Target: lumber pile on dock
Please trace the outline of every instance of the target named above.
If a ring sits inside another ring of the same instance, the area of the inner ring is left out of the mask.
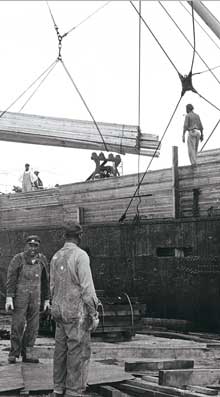
[[[126,153],[137,154],[148,156],[153,156],[155,151],[158,147],[159,143],[158,136],[154,134],[140,133],[138,126],[117,124],[100,122],[97,122],[98,128],[93,121],[71,120],[73,119],[48,117],[18,113],[6,112],[0,119],[0,140],[54,146],[58,146],[91,150],[107,150],[113,152],[124,154]],[[156,157],[159,155],[159,150],[157,150]]]

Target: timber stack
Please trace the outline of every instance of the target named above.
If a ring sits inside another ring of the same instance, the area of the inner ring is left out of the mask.
[[[18,113],[6,112],[0,119],[0,140],[6,141],[21,142],[44,145],[68,147],[91,150],[107,150],[122,154],[128,153],[133,154],[139,154],[147,156],[159,156],[159,143],[158,136],[153,134],[145,134],[140,132],[137,126],[97,122],[97,126],[91,121],[71,120],[73,119],[48,117]],[[158,149],[156,154],[154,154],[156,149]]]

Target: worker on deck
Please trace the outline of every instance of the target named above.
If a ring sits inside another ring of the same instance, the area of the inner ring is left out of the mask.
[[[20,182],[22,183],[22,192],[29,192],[34,190],[34,183],[37,179],[37,176],[32,172],[30,168],[30,164],[26,163],[25,166],[25,170],[20,178]]]
[[[54,376],[54,395],[58,396],[65,393],[65,397],[72,396],[79,396],[85,391],[87,383],[88,371],[88,367],[91,354],[90,339],[90,332],[96,329],[99,323],[97,309],[98,301],[95,290],[91,273],[89,257],[86,252],[79,247],[82,236],[82,226],[77,223],[73,223],[66,226],[65,231],[65,244],[52,258],[50,266],[50,287],[52,303],[51,313],[56,322],[55,345],[53,378]]]
[[[185,134],[187,130],[188,132],[188,140],[187,138],[188,152],[189,158],[192,165],[196,165],[199,141],[203,141],[203,127],[202,123],[198,114],[194,113],[193,109],[194,109],[192,104],[188,104],[186,105],[186,109],[187,115],[186,113],[183,129],[183,135],[182,139],[185,144]]]
[[[11,346],[8,359],[9,364],[14,363],[21,353],[23,362],[39,363],[38,359],[34,354],[33,348],[38,333],[39,323],[39,317],[41,298],[41,293],[44,300],[44,311],[50,308],[49,298],[49,273],[48,264],[45,256],[40,251],[40,238],[36,235],[32,235],[27,238],[24,251],[15,255],[9,264],[7,276],[7,295],[5,307],[6,311],[12,310],[11,339]]]
[[[34,182],[34,186],[37,190],[39,189],[43,189],[43,183],[40,177],[39,176],[39,171],[35,170],[37,171],[34,171],[35,177],[36,175],[36,180]]]

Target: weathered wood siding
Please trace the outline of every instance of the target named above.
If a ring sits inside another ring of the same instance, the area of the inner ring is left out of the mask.
[[[84,231],[82,247],[87,249],[90,254],[92,270],[96,289],[104,289],[106,295],[119,295],[125,292],[132,296],[137,296],[141,302],[146,303],[147,307],[146,315],[153,317],[176,318],[194,320],[198,323],[213,329],[220,326],[219,310],[220,300],[220,219],[210,218],[196,220],[191,218],[179,220],[147,220],[137,224],[101,224],[84,226]],[[38,233],[42,241],[42,250],[50,260],[55,251],[62,247],[64,241],[62,228],[32,228],[24,230],[0,231],[0,292],[0,307],[3,307],[5,299],[5,286],[8,263],[14,254],[23,250],[25,238],[29,233]],[[175,248],[180,250],[187,249],[191,252],[191,256],[180,258],[173,256],[158,256],[158,249],[168,249]]]

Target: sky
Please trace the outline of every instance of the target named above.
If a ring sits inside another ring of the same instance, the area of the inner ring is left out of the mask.
[[[61,34],[65,33],[75,27],[62,41],[62,58],[68,70],[83,96],[95,120],[101,122],[138,125],[139,113],[141,132],[162,136],[180,97],[181,85],[176,69],[183,75],[188,74],[192,63],[193,50],[168,16],[158,1],[141,1],[141,12],[143,18],[163,47],[170,59],[164,53],[142,21],[141,28],[140,93],[139,89],[139,17],[129,1],[75,1],[4,1],[0,0],[0,51],[1,57],[0,72],[0,110],[5,110],[58,56],[58,42],[49,7]],[[6,142],[1,141],[0,191],[6,193],[11,192],[13,185],[19,185],[18,180],[23,171],[25,163],[30,163],[33,169],[37,169],[46,187],[52,187],[56,184],[64,184],[85,181],[94,169],[94,164],[90,157],[93,151]],[[83,103],[64,71],[59,62],[56,67],[24,108],[23,113],[83,120],[92,120]],[[204,127],[204,135],[206,140],[220,117],[220,112],[193,92],[187,92],[183,97],[163,140],[159,158],[153,160],[150,169],[158,169],[172,167],[172,146],[179,146],[179,165],[189,165],[186,144],[182,144],[182,131],[186,103],[192,103],[196,112],[200,114]],[[220,42],[195,12],[195,28],[196,50],[210,68],[219,66]],[[195,55],[193,73],[203,72],[193,76],[193,85],[199,93],[220,109],[220,87],[199,57]],[[161,2],[191,43],[193,43],[193,27],[190,7],[187,2],[173,1]],[[124,174],[138,173],[138,163],[140,172],[145,172],[151,157],[141,156],[138,162],[138,155],[126,155],[122,156],[122,166],[120,172]],[[219,126],[206,146],[206,150],[220,147]],[[218,1],[203,1],[209,9],[220,21],[220,6]],[[26,100],[27,96],[10,108],[11,112],[19,112]],[[220,81],[220,67],[212,71]],[[135,6],[139,8],[139,1],[134,1]],[[140,94],[140,109],[137,103]]]

